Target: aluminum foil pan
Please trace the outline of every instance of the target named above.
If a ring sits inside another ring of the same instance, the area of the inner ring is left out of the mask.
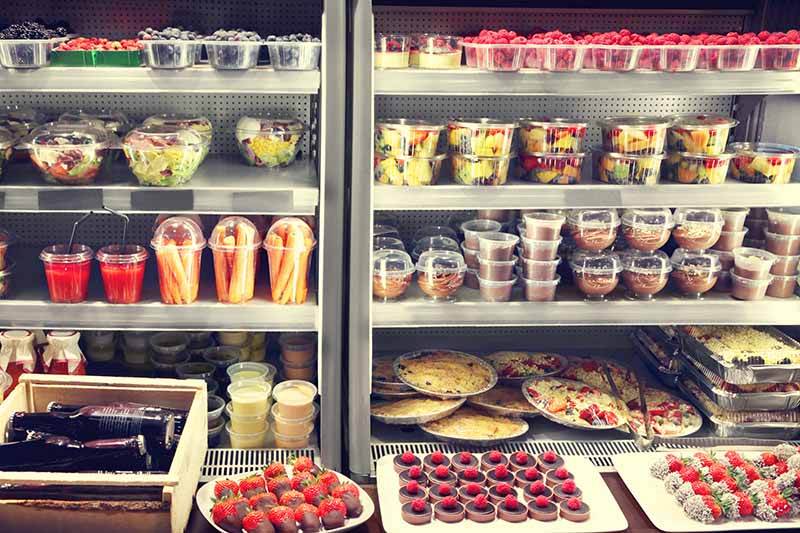
[[[492,365],[477,356],[453,350],[435,349],[424,349],[400,355],[394,362],[393,367],[395,373],[403,383],[422,394],[445,399],[473,396],[487,391],[493,388],[497,383],[497,375],[495,370]],[[468,360],[469,364],[479,366],[489,373],[489,381],[487,385],[481,389],[467,393],[450,393],[415,385],[403,379],[401,371],[401,367],[406,361],[427,356],[433,353],[444,353],[453,354]]]
[[[530,403],[538,410],[541,415],[550,420],[561,425],[579,430],[596,431],[606,430],[619,428],[627,423],[626,417],[627,407],[623,405],[618,407],[619,417],[619,423],[615,425],[589,426],[591,425],[577,423],[565,417],[550,412],[545,408],[540,406],[528,391],[529,386],[534,382],[540,379],[557,379],[562,382],[572,385],[577,388],[586,385],[581,382],[560,378],[550,378],[532,378],[525,382],[522,387],[523,394]],[[607,393],[610,400],[619,403],[612,395]]]
[[[664,367],[658,359],[639,337],[639,331],[631,335],[631,341],[636,350],[641,356],[641,358],[663,385],[673,389],[677,387],[677,382],[680,376],[680,371],[674,371]]]
[[[406,392],[413,392],[413,390],[402,382],[394,373],[393,363],[397,356],[379,356],[373,358],[372,367],[372,381],[373,387],[378,387],[383,391]]]
[[[435,410],[435,409],[425,414],[421,414],[404,416],[398,416],[380,415],[373,413],[372,408],[377,404],[392,403],[390,402],[373,402],[371,406],[371,415],[374,419],[389,425],[413,425],[422,424],[444,418],[452,414],[462,406],[467,398],[460,398],[462,399],[448,400],[446,402],[454,404]]]

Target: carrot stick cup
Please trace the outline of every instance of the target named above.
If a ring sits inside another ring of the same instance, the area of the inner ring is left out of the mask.
[[[300,304],[305,303],[308,292],[308,279],[310,258],[316,243],[311,229],[304,221],[293,217],[287,217],[279,220],[272,225],[264,241],[264,247],[267,252],[269,266],[271,298],[274,302],[280,304]]]
[[[161,297],[163,304],[191,304],[197,299],[202,255],[202,251],[206,245],[206,241],[199,226],[192,220],[186,217],[177,216],[165,220],[156,230],[151,245],[155,251],[158,266]]]
[[[245,303],[254,297],[254,291],[256,264],[256,259],[261,243],[255,225],[246,218],[237,216],[230,216],[220,220],[213,230],[209,243],[213,253],[215,277],[218,300],[224,303]]]

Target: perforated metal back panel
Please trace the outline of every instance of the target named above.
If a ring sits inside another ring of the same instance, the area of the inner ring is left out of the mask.
[[[14,232],[24,246],[44,246],[68,240],[73,224],[82,215],[77,213],[15,213],[1,212],[0,217],[0,227],[6,228]],[[94,248],[121,240],[122,222],[116,220],[110,215],[99,214],[84,222],[79,229],[77,240]],[[130,215],[130,222],[128,228],[128,242],[148,245],[153,234],[153,225],[156,215],[148,214]],[[213,221],[209,220],[210,225],[205,225],[209,229],[213,227]]]

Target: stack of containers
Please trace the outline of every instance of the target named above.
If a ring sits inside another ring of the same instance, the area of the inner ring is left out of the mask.
[[[478,279],[479,269],[479,234],[485,232],[500,232],[502,228],[502,224],[496,220],[479,218],[465,221],[460,224],[460,230],[464,237],[461,248],[466,266],[466,271],[464,281],[464,285],[472,289],[479,289],[479,283]]]
[[[668,154],[663,169],[665,180],[687,184],[720,184],[725,182],[731,160],[734,156],[733,152],[726,152],[726,145],[731,129],[737,125],[738,121],[725,115],[711,114],[684,114],[670,117],[672,124],[669,129],[667,137]]]
[[[445,125],[422,120],[404,119],[386,119],[378,122],[375,127],[374,152],[374,178],[380,183],[398,186],[423,186],[434,185],[438,179],[442,163],[447,154],[436,154],[441,132]]]
[[[226,425],[226,429],[229,435],[231,447],[249,449],[266,447],[269,426],[268,417],[271,401],[272,384],[275,376],[275,368],[270,365],[249,362],[230,365],[226,370],[231,382],[227,389],[230,400],[225,409],[230,420]]]
[[[569,118],[534,117],[520,120],[520,162],[522,179],[537,183],[563,185],[578,184],[581,178],[583,164],[586,154],[583,150],[583,142],[586,132],[587,122]]]
[[[737,248],[742,247],[750,231],[745,222],[750,212],[750,208],[728,208],[720,210],[724,222],[719,240],[711,247],[711,252],[718,256],[721,268],[717,282],[714,287],[715,291],[728,292],[732,290],[732,280],[730,272],[734,265],[734,258],[733,251]]]
[[[583,209],[570,212],[567,221],[568,230],[578,249],[571,257],[570,264],[576,286],[585,296],[586,300],[601,301],[617,287],[622,269],[622,261],[617,253],[605,251],[615,243],[620,225],[620,217],[615,209]]]
[[[514,273],[514,268],[517,263],[518,259],[514,252],[520,239],[517,235],[497,231],[493,232],[483,232],[478,234],[478,276],[479,288],[482,299],[489,302],[505,302],[510,300],[512,291],[517,279]]]
[[[767,290],[772,281],[771,269],[776,259],[775,255],[765,250],[746,247],[740,247],[733,250],[734,262],[734,267],[730,274],[732,286],[732,296],[737,299],[744,300],[760,300],[764,298]]]
[[[720,238],[725,223],[721,210],[714,208],[679,208],[674,212],[675,226],[671,235],[678,247],[671,257],[672,269],[671,277],[680,292],[686,297],[699,299],[716,285],[722,267],[719,252],[710,252],[709,249],[715,245]]]
[[[667,208],[641,208],[626,210],[621,219],[623,239],[630,249],[621,256],[623,268],[622,279],[626,289],[626,296],[633,299],[650,300],[667,285],[672,267],[669,257],[659,249],[669,241],[674,223],[672,212]]]
[[[279,337],[280,351],[280,361],[283,377],[286,379],[300,379],[308,381],[312,381],[316,378],[317,370],[317,360],[316,337],[315,333],[284,333]]]
[[[529,301],[554,301],[556,289],[561,279],[556,273],[561,258],[557,255],[559,246],[562,241],[561,233],[566,217],[559,213],[532,211],[522,214],[522,222],[518,228],[522,244],[518,249],[519,261],[517,272],[523,287],[525,299]]]
[[[594,148],[595,156],[593,161],[595,178],[606,183],[618,185],[657,185],[661,169],[661,163],[665,156],[664,151],[667,129],[671,123],[670,119],[654,116],[619,116],[605,118],[599,121],[602,137],[602,149]]]
[[[461,118],[448,121],[447,143],[450,155],[452,179],[457,183],[463,185],[492,186],[505,184],[507,180],[511,161],[517,156],[512,151],[514,133],[518,126],[518,122],[486,118]]]
[[[303,448],[308,446],[310,437],[314,430],[315,420],[319,409],[313,401],[317,394],[317,389],[315,385],[309,382],[300,380],[288,380],[280,383],[273,389],[273,397],[275,402],[271,409],[275,446],[279,448]]]
[[[771,272],[773,279],[765,294],[773,297],[784,298],[791,297],[800,284],[800,207],[790,207],[788,208],[773,208],[767,209],[768,226],[765,231],[766,249],[775,255],[775,261],[772,265]]]

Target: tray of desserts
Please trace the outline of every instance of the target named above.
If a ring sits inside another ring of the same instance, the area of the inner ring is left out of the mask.
[[[419,396],[414,397],[387,401],[372,401],[370,405],[370,414],[375,420],[392,425],[415,425],[430,422],[444,418],[452,414],[464,404],[466,398],[443,399]]]
[[[518,438],[526,434],[529,429],[529,425],[525,420],[515,417],[501,416],[468,406],[459,409],[447,417],[419,425],[420,429],[439,440],[465,446],[487,447]]]
[[[443,398],[459,398],[476,395],[489,390],[497,384],[497,374],[493,366],[486,361],[476,356],[452,350],[438,349],[424,349],[402,355],[393,361],[393,373],[406,385],[422,394]]]
[[[540,377],[558,374],[567,366],[567,361],[563,356],[553,353],[518,351],[498,351],[484,357],[495,369],[500,383],[512,385],[520,385],[530,377]]]
[[[522,451],[509,454],[492,451],[477,455],[466,452],[449,455],[436,451],[421,458],[408,451],[396,456],[383,456],[377,463],[377,485],[382,524],[387,533],[408,532],[412,525],[420,530],[465,532],[494,531],[500,526],[505,531],[527,531],[577,533],[622,531],[628,527],[627,521],[605,482],[588,459],[581,457],[561,457],[551,450],[535,456]]]
[[[670,388],[677,388],[677,381],[680,376],[680,370],[679,363],[675,356],[678,348],[655,339],[647,330],[656,328],[639,328],[630,335],[630,339],[637,352],[641,355],[641,358],[662,384]]]
[[[797,447],[784,443],[775,447],[758,451],[723,450],[713,453],[702,451],[693,452],[682,450],[670,453],[626,453],[613,456],[613,463],[619,475],[653,525],[661,531],[686,533],[720,531],[762,531],[800,528],[800,493],[794,487],[800,465],[800,457]]]
[[[684,352],[694,358],[726,382],[738,385],[758,383],[786,383],[800,381],[800,343],[774,327],[748,326],[682,326],[677,328]]]
[[[524,383],[522,391],[526,398],[545,418],[568,427],[585,430],[602,430],[619,428],[625,424],[628,418],[626,406],[622,405],[610,394],[599,388],[586,383],[570,379],[551,377],[532,378]]]
[[[468,398],[467,403],[479,408],[487,413],[499,416],[510,417],[533,418],[539,416],[538,410],[531,405],[525,398],[519,385],[515,386],[511,386],[498,384],[489,391]]]
[[[617,361],[600,357],[584,357],[571,355],[566,357],[568,365],[559,375],[559,377],[581,382],[607,392],[613,392],[608,382],[604,367],[608,368],[616,387],[623,400],[627,401],[638,397],[639,380],[634,370]]]

